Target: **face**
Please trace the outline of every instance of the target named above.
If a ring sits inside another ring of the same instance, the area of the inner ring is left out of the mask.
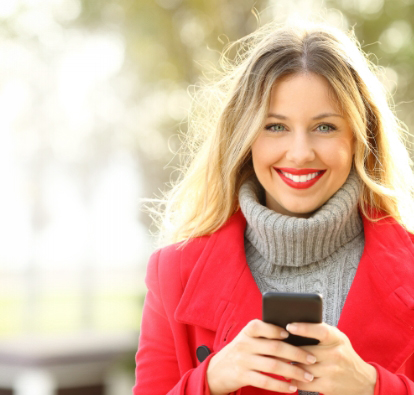
[[[254,170],[259,181],[265,190],[267,207],[284,215],[307,218],[320,207],[345,183],[352,165],[354,150],[354,137],[350,126],[345,116],[338,111],[329,83],[324,77],[312,73],[290,75],[279,80],[272,88],[269,109],[263,128],[252,146],[252,157]]]

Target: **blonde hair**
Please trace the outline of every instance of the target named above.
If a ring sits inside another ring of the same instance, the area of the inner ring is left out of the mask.
[[[413,218],[414,180],[411,160],[404,142],[408,132],[394,114],[387,91],[377,77],[380,67],[374,65],[362,51],[353,31],[346,33],[325,23],[302,23],[280,25],[268,24],[227,47],[221,58],[222,71],[217,82],[205,82],[196,89],[185,142],[186,156],[178,178],[153,213],[160,226],[161,244],[181,241],[209,234],[221,227],[239,208],[238,192],[241,185],[253,172],[250,148],[261,129],[268,109],[270,91],[275,82],[283,76],[298,73],[315,73],[326,78],[335,94],[339,108],[347,115],[356,139],[354,165],[363,183],[359,204],[363,214],[373,222],[385,217],[392,217],[407,230],[414,232]],[[232,61],[227,60],[229,53],[234,50],[238,52]],[[371,209],[380,210],[382,216],[371,216]]]

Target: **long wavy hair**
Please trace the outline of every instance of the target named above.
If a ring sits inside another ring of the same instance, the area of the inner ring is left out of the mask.
[[[391,96],[378,78],[382,68],[373,64],[362,50],[353,31],[346,32],[323,23],[302,23],[293,23],[278,25],[271,23],[260,28],[253,33],[227,46],[222,55],[220,73],[213,81],[206,79],[197,86],[193,95],[193,105],[184,142],[184,156],[178,177],[152,211],[160,230],[160,244],[183,241],[210,234],[220,228],[239,207],[238,192],[242,183],[254,173],[251,156],[251,147],[262,128],[268,110],[271,88],[283,76],[298,73],[315,73],[326,78],[335,94],[338,107],[347,116],[355,137],[354,165],[363,183],[359,206],[363,214],[373,222],[390,216],[409,231],[414,233],[414,178],[411,159],[406,146],[408,131],[406,126],[396,118]],[[235,52],[231,60],[229,55]],[[371,213],[380,212],[380,216]]]

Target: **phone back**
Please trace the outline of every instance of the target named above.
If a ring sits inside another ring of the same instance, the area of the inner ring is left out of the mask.
[[[274,324],[285,329],[287,324],[294,322],[299,322],[318,323],[322,322],[322,297],[320,294],[304,293],[289,293],[267,292],[263,295],[263,321]],[[306,345],[315,345],[320,342],[315,339],[307,338],[290,334],[288,338],[283,341],[297,346]]]

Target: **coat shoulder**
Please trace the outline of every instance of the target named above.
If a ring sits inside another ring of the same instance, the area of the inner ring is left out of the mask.
[[[179,277],[182,283],[186,283],[186,281],[190,275],[195,261],[196,263],[213,235],[190,239],[185,245],[181,242],[163,247],[155,251],[153,255],[158,255],[158,269],[161,274],[167,278],[172,279]]]
[[[379,235],[389,237],[393,234],[399,235],[398,238],[401,243],[414,252],[414,234],[410,232],[401,225],[392,217],[388,215],[383,211],[371,208],[367,206],[366,208],[369,215],[373,220],[363,216],[365,233],[373,231],[374,234],[378,232]]]
[[[243,237],[245,225],[245,219],[240,210],[229,218],[227,222],[220,228],[211,234],[191,239],[185,243],[180,242],[160,248],[152,254],[150,261],[157,261],[157,268],[158,275],[170,280],[179,278],[184,288],[193,270],[195,265],[204,253],[207,255],[210,253],[212,248],[221,249],[223,243],[228,243],[228,240],[232,239],[236,236]],[[177,276],[178,272],[181,275]]]
[[[183,246],[178,243],[157,249],[151,256],[148,263],[146,271],[145,282],[148,292],[152,294],[155,299],[157,299],[167,315],[173,314],[181,299],[192,271],[191,262],[188,258],[189,254],[195,259],[200,256],[208,241],[195,239]]]

